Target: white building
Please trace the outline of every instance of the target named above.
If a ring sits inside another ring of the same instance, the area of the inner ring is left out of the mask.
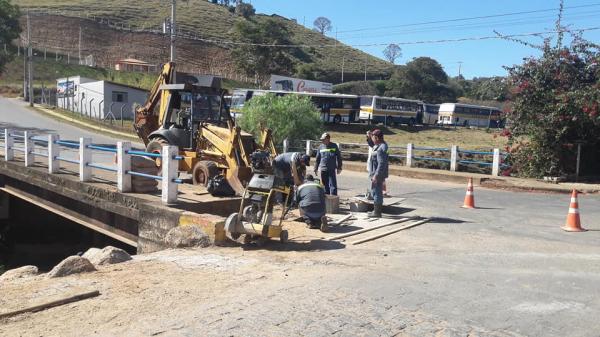
[[[123,119],[132,119],[134,114],[133,107],[134,103],[143,104],[146,100],[148,91],[141,89],[108,81],[101,81],[77,76],[57,79],[57,107],[75,112],[98,119],[110,118],[111,111],[115,119],[120,119],[122,114]]]

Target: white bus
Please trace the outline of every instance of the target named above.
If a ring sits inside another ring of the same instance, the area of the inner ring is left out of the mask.
[[[359,118],[361,122],[366,121],[370,123],[383,123],[386,125],[392,125],[407,124],[411,126],[415,125],[418,121],[423,111],[423,102],[416,100],[411,100],[400,98],[373,96],[360,96],[360,113]]]
[[[483,127],[495,127],[499,128],[504,127],[504,122],[502,118],[502,112],[500,109],[493,107],[482,106],[453,103],[444,103],[440,105],[438,117],[438,123],[442,125],[453,125]]]
[[[433,124],[437,124],[438,122],[438,117],[440,106],[439,104],[434,104],[424,103],[423,106],[423,113],[422,117],[420,121],[423,124],[431,125]]]
[[[356,121],[359,110],[359,97],[355,95],[320,93],[296,92],[273,90],[245,89],[235,89],[232,96],[232,101],[230,110],[233,118],[239,116],[244,105],[248,101],[254,96],[259,96],[271,93],[280,96],[294,94],[292,95],[308,96],[321,113],[321,119],[326,122],[337,123],[346,122],[348,123]]]

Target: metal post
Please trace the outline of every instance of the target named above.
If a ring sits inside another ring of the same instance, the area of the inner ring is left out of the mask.
[[[500,172],[500,150],[498,149],[494,149],[493,152],[493,156],[492,175],[494,176],[498,176]]]
[[[91,98],[91,99],[89,103],[89,117],[90,119],[94,118],[92,116],[93,111],[92,108],[92,104],[95,98]]]
[[[311,147],[311,140],[306,140],[306,155],[309,155],[310,156],[312,152]]]
[[[577,182],[579,177],[580,171],[580,167],[581,149],[581,143],[578,143],[577,146],[577,152],[576,169],[576,180]]]
[[[25,167],[28,167],[33,165],[35,161],[35,157],[33,153],[35,149],[34,143],[32,139],[31,140],[32,135],[28,131],[24,131],[24,155]]]
[[[4,145],[5,157],[5,161],[10,161],[14,160],[14,150],[13,148],[14,144],[14,140],[10,134],[11,130],[9,129],[5,129],[5,140]]]
[[[92,176],[92,168],[88,164],[92,159],[92,153],[88,146],[91,145],[91,138],[84,138],[80,138],[79,155],[79,163],[80,181],[85,182],[91,180]]]
[[[33,77],[33,68],[32,61],[33,57],[31,39],[31,27],[29,17],[29,10],[27,13],[27,29],[28,49],[27,53],[28,67],[28,77],[29,103],[30,107],[33,107],[34,103]]]
[[[131,142],[117,142],[117,176],[118,192],[130,192],[132,187],[131,184],[131,177],[128,173],[131,169],[131,156],[127,153],[131,148]]]
[[[173,203],[177,201],[177,196],[178,190],[177,185],[174,181],[177,177],[178,161],[173,158],[178,155],[178,146],[163,146],[162,151],[162,193],[161,198],[163,203],[168,204]]]
[[[120,110],[121,128],[122,127],[124,127],[123,115],[124,111],[123,111],[126,105],[124,104],[123,104]]]
[[[452,145],[451,150],[450,167],[450,171],[457,171],[458,155],[458,146],[454,145]]]
[[[60,145],[55,143],[60,139],[59,135],[55,134],[49,134],[48,137],[48,170],[50,174],[54,174],[59,172],[60,168],[60,162],[57,158],[60,154]]]
[[[171,14],[170,37],[170,60],[171,62],[175,62],[176,55],[175,54],[175,49],[176,21],[176,0],[172,0]]]
[[[283,153],[287,153],[288,152],[289,142],[287,138],[283,140]]]
[[[412,143],[408,143],[407,145],[406,160],[406,166],[408,167],[412,167],[413,157],[413,145]]]

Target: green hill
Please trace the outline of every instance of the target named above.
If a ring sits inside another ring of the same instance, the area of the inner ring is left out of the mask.
[[[87,20],[104,23],[109,22],[111,26],[124,27],[139,30],[148,30],[159,31],[162,26],[163,18],[170,16],[170,2],[162,0],[132,0],[128,1],[116,0],[99,1],[95,0],[79,0],[75,1],[59,0],[12,0],[24,10],[30,9],[42,13],[81,18]],[[342,65],[342,59],[344,59],[345,80],[363,79],[365,59],[368,65],[368,77],[378,79],[391,71],[391,65],[387,62],[351,47],[338,43],[333,39],[306,28],[292,20],[276,15],[272,17],[286,25],[292,34],[291,39],[295,44],[314,45],[332,45],[332,47],[306,47],[303,51],[310,55],[312,61],[320,71],[322,75],[318,79],[339,82]],[[177,6],[178,28],[191,33],[200,38],[218,40],[231,40],[231,30],[236,21],[245,19],[230,12],[226,7],[213,4],[204,0],[191,0],[186,2],[180,1]],[[253,20],[263,20],[269,16],[257,14]],[[227,45],[212,44],[218,47],[227,50]],[[73,29],[73,35],[77,34]]]

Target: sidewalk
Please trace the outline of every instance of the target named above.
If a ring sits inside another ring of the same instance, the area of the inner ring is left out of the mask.
[[[442,170],[419,168],[410,168],[398,165],[390,165],[388,174],[402,177],[460,183],[466,183],[468,178],[473,178],[474,184],[489,188],[519,190],[543,192],[568,193],[575,189],[583,193],[600,193],[600,184],[570,183],[561,183],[555,184],[529,179],[499,176],[495,176],[465,172],[455,172]],[[366,174],[366,164],[362,162],[358,162],[344,161],[344,169],[352,171],[363,172]]]

